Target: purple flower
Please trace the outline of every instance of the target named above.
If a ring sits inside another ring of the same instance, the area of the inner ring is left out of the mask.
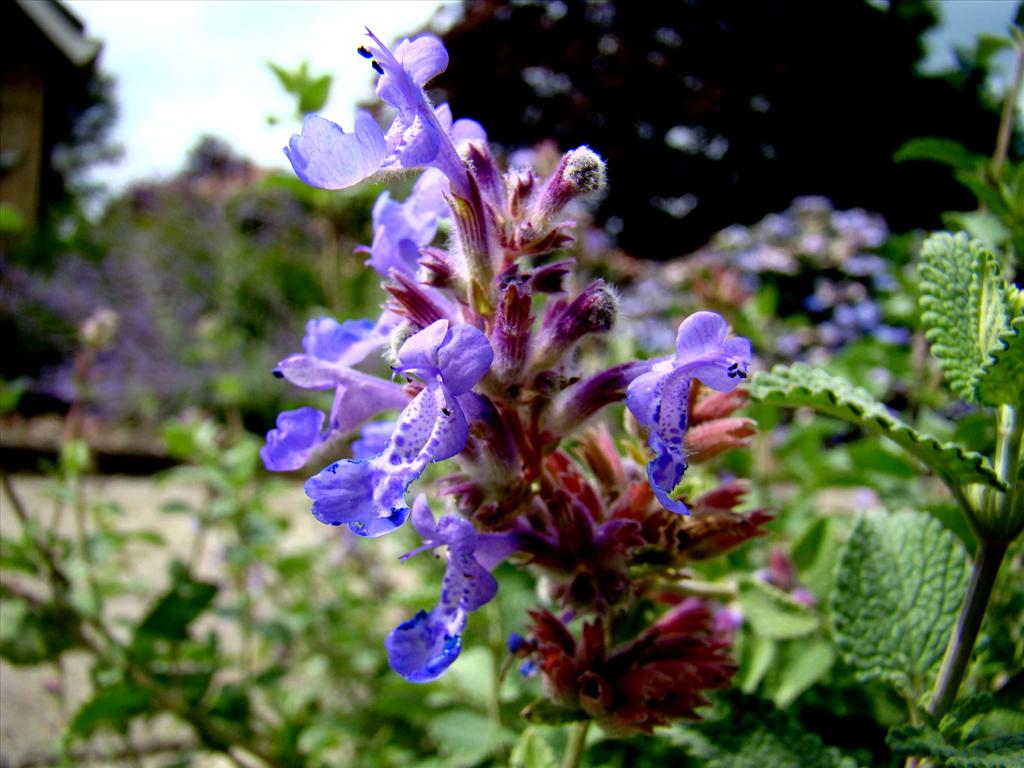
[[[316,389],[334,389],[335,397],[327,430],[324,432],[325,415],[317,409],[307,407],[280,413],[274,429],[268,432],[261,456],[266,467],[273,471],[295,470],[304,466],[316,448],[331,438],[348,432],[379,412],[405,406],[409,399],[400,386],[356,370],[352,367],[383,345],[398,318],[386,312],[376,325],[367,320],[337,322],[329,317],[309,321],[303,343],[305,353],[291,356],[279,363],[275,374],[303,388]]]
[[[362,245],[356,249],[371,254],[366,263],[383,276],[388,278],[392,268],[411,278],[415,277],[421,247],[429,245],[437,231],[439,220],[450,213],[445,197],[450,191],[449,179],[438,168],[427,168],[416,181],[409,198],[402,202],[394,201],[386,190],[376,201],[372,214],[373,242],[369,250]],[[456,146],[473,139],[486,140],[483,130],[474,120],[460,120],[453,124],[450,109],[444,103],[435,110],[438,120]]]
[[[675,356],[657,360],[648,372],[631,381],[626,394],[627,406],[640,424],[650,430],[648,445],[655,453],[648,465],[648,475],[657,499],[666,509],[683,514],[689,513],[685,504],[668,496],[681,480],[687,466],[685,459],[684,440],[687,424],[691,379],[696,378],[713,389],[724,392],[733,390],[746,375],[750,357],[750,341],[741,337],[727,337],[727,323],[715,312],[701,311],[691,315],[682,322],[677,335]]]
[[[394,269],[411,278],[416,276],[421,247],[430,244],[437,232],[439,213],[427,205],[423,205],[423,199],[417,196],[415,186],[412,196],[403,203],[393,200],[387,191],[381,194],[374,206],[372,216],[374,235],[371,248],[361,247],[357,250],[367,251],[371,254],[366,264],[385,277],[390,277],[390,271]]]
[[[272,471],[284,471],[301,468],[305,464],[313,450],[323,441],[323,427],[326,416],[322,411],[311,407],[304,407],[294,410],[281,412],[277,418],[275,428],[266,434],[266,443],[260,453],[266,467]]]
[[[373,34],[367,30],[371,43],[359,52],[373,58],[374,67],[381,75],[377,84],[377,95],[399,111],[385,134],[366,111],[357,111],[354,134],[345,134],[337,124],[315,115],[307,115],[300,134],[293,135],[285,151],[297,175],[307,184],[327,189],[339,189],[351,186],[382,170],[403,170],[427,166],[438,168],[448,177],[456,194],[469,197],[469,179],[465,166],[449,136],[449,129],[456,135],[482,135],[482,129],[472,121],[459,121],[453,125],[447,104],[432,108],[423,90],[423,85],[447,68],[448,56],[440,40],[430,34],[403,40],[393,53]]]
[[[353,458],[360,459],[370,458],[384,450],[391,435],[394,430],[395,424],[394,420],[380,420],[365,424],[361,429],[359,438],[353,441],[351,446]]]
[[[346,524],[360,536],[380,536],[401,525],[409,514],[404,498],[407,487],[418,478],[428,464],[448,458],[461,452],[468,437],[468,424],[462,400],[470,396],[470,390],[489,369],[494,354],[484,334],[471,325],[450,326],[449,320],[441,319],[411,337],[399,349],[396,373],[414,374],[423,380],[425,387],[402,411],[393,433],[380,453],[369,459],[350,459],[333,463],[306,482],[305,491],[313,501],[312,512],[319,521],[333,525]],[[357,402],[350,407],[358,409],[362,406]]]
[[[469,521],[457,516],[445,515],[436,523],[425,496],[420,494],[413,503],[412,524],[425,541],[423,546],[405,555],[403,559],[424,550],[448,546],[448,558],[439,601],[431,611],[420,611],[411,619],[399,625],[388,636],[385,642],[390,666],[409,682],[424,683],[438,678],[457,657],[461,649],[461,632],[466,626],[468,613],[483,606],[497,594],[498,584],[490,571],[519,547],[516,533],[494,534],[478,533]]]

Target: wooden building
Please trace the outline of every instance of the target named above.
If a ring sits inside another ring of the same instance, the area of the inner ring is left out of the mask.
[[[60,197],[63,191],[63,178],[53,163],[53,148],[71,139],[76,117],[90,102],[90,86],[101,44],[86,37],[83,23],[57,0],[9,0],[0,5],[0,56],[2,63],[0,82],[0,203],[12,207],[29,227],[37,221],[48,203]]]

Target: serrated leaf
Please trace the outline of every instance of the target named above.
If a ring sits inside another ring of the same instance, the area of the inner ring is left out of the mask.
[[[793,717],[754,697],[735,697],[727,716],[715,721],[687,728],[701,737],[698,741],[690,740],[687,749],[706,768],[765,768],[769,767],[802,768],[856,768],[856,762],[842,755],[836,748],[825,746],[817,735],[808,731]]]
[[[949,743],[935,730],[927,726],[906,725],[892,728],[885,740],[896,756],[904,757],[912,756],[932,759],[950,768],[1024,768],[1024,734],[1019,734],[979,740],[964,746],[956,746]]]
[[[919,513],[906,512],[893,515],[873,514],[860,517],[841,556],[832,605],[834,630],[839,650],[861,680],[883,679],[897,688],[906,698],[916,699],[926,688],[931,668],[942,656],[966,588],[967,570],[964,553],[954,536],[935,519]]]
[[[790,639],[809,635],[819,627],[819,617],[806,606],[798,602],[785,592],[767,583],[755,578],[742,580],[739,586],[738,597],[745,621],[756,635],[773,639]]]
[[[1000,336],[998,340],[1000,347],[992,352],[990,362],[983,364],[978,384],[979,397],[982,402],[990,404],[1002,403],[1012,405],[1024,405],[1024,315],[1019,315],[1013,319],[1007,331]]]
[[[790,366],[777,365],[769,372],[762,372],[753,377],[748,391],[754,400],[770,404],[791,407],[808,407],[855,424],[870,432],[887,437],[930,468],[951,486],[960,486],[973,483],[984,483],[1000,489],[1005,488],[986,457],[952,443],[941,443],[937,438],[917,431],[893,415],[867,391],[841,378],[802,363],[796,363]]]
[[[979,403],[977,387],[985,366],[991,365],[991,354],[1005,346],[1000,339],[1009,331],[1012,318],[1007,289],[998,261],[979,241],[969,239],[965,233],[954,235],[939,233],[928,238],[922,247],[919,274],[921,281],[920,305],[922,322],[934,356],[938,359],[951,389],[960,397],[969,402]]]
[[[532,728],[527,728],[520,737],[510,755],[509,764],[510,768],[557,768],[557,762],[554,752],[545,739]]]
[[[951,711],[944,716],[939,725],[939,731],[946,739],[955,739],[959,734],[972,719],[991,712],[994,706],[994,696],[989,692],[985,691],[967,696],[956,701]]]

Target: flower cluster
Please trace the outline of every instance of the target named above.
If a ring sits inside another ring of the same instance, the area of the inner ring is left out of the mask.
[[[659,348],[675,328],[671,320],[680,309],[680,292],[687,287],[701,304],[733,311],[766,284],[775,287],[780,318],[804,314],[814,323],[787,326],[761,340],[761,358],[786,360],[798,357],[820,359],[862,337],[872,337],[889,344],[905,344],[909,339],[909,329],[885,322],[882,302],[899,291],[899,283],[890,261],[878,253],[890,236],[883,218],[859,209],[837,210],[826,197],[798,197],[786,211],[769,215],[751,226],[733,225],[719,232],[708,245],[691,255],[662,265],[634,267],[633,283],[622,291],[623,326],[642,348]]]
[[[758,534],[764,512],[740,513],[743,484],[733,480],[688,499],[679,490],[687,465],[745,444],[755,425],[737,415],[751,354],[749,341],[731,335],[721,315],[698,311],[680,324],[673,355],[621,364],[584,375],[579,350],[613,328],[618,312],[618,294],[600,279],[579,287],[573,285],[572,223],[562,217],[579,200],[605,187],[605,163],[587,146],[566,152],[546,179],[527,166],[500,170],[478,124],[453,118],[447,105],[431,105],[422,87],[448,63],[442,44],[429,34],[400,43],[393,53],[372,35],[360,52],[379,74],[377,94],[398,111],[386,132],[365,112],[357,115],[353,134],[318,116],[310,116],[285,150],[298,176],[313,185],[336,190],[386,172],[422,169],[406,201],[383,194],[373,209],[373,243],[359,249],[384,280],[390,299],[377,321],[310,321],[301,353],[282,360],[274,373],[301,387],[334,391],[329,415],[309,407],[281,414],[262,453],[269,469],[293,470],[342,447],[341,437],[363,427],[349,457],[331,462],[305,483],[315,518],[365,537],[382,536],[410,521],[424,544],[406,555],[444,549],[448,560],[438,602],[394,628],[385,641],[391,666],[408,681],[425,682],[439,677],[458,656],[469,614],[493,599],[499,586],[491,571],[505,559],[536,571],[550,586],[550,604],[589,617],[581,646],[547,609],[536,611],[533,638],[524,642],[561,703],[581,706],[615,732],[645,730],[679,716],[694,717],[701,690],[725,685],[731,671],[723,640],[712,633],[709,608],[697,602],[676,608],[625,646],[605,649],[603,634],[656,598],[659,589],[682,578],[687,559],[712,556]],[[607,428],[588,424],[603,407],[623,401],[647,439],[624,457]],[[453,467],[435,486],[447,507],[438,520],[423,493],[408,506],[410,487],[431,463],[452,459]],[[377,351],[391,364],[392,380],[380,379],[359,368]],[[434,246],[440,218],[452,217],[448,248]],[[564,679],[565,657],[573,659],[573,680]],[[400,411],[394,420],[369,421],[386,411]]]

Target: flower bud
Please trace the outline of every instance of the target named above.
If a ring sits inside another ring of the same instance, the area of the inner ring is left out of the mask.
[[[483,200],[494,207],[500,209],[504,197],[502,177],[488,148],[486,142],[479,140],[473,140],[467,143],[464,153],[466,163],[477,183]]]
[[[112,342],[119,324],[119,317],[116,312],[106,307],[99,307],[90,314],[79,326],[79,336],[84,345],[90,349],[101,350],[109,346]]]
[[[425,328],[440,319],[447,319],[447,314],[417,282],[397,270],[392,269],[391,276],[393,282],[385,285],[385,289],[391,296],[393,300],[391,310],[397,314],[405,317],[421,328]]]
[[[492,341],[495,352],[494,369],[499,378],[506,380],[513,380],[519,375],[526,360],[533,320],[531,313],[531,295],[528,289],[522,288],[511,282],[501,293],[495,319],[494,331]]]
[[[533,367],[538,370],[554,366],[575,343],[587,334],[608,332],[613,326],[618,312],[618,299],[612,288],[602,280],[596,280],[572,302],[567,304],[563,300],[550,303],[543,322]]]
[[[588,147],[584,145],[565,153],[553,175],[549,178],[534,207],[531,218],[536,229],[540,230],[575,197],[597,193],[604,189],[606,182],[606,167],[604,161]]]
[[[696,463],[707,460],[725,451],[746,446],[750,442],[749,438],[755,433],[755,422],[748,418],[720,418],[693,426],[687,432],[685,438],[685,446],[689,463]]]
[[[558,394],[549,412],[545,427],[557,436],[571,433],[602,408],[609,404],[623,400],[629,384],[636,378],[650,369],[650,363],[642,360],[618,365],[577,382]]]
[[[420,249],[421,255],[419,263],[422,268],[421,278],[423,283],[432,287],[443,288],[451,286],[456,278],[456,271],[450,260],[449,254],[442,249],[429,246]]]
[[[737,388],[727,392],[717,392],[713,391],[703,397],[697,398],[692,407],[689,421],[691,428],[701,423],[723,418],[730,416],[735,411],[745,405],[748,398],[745,390]]]

